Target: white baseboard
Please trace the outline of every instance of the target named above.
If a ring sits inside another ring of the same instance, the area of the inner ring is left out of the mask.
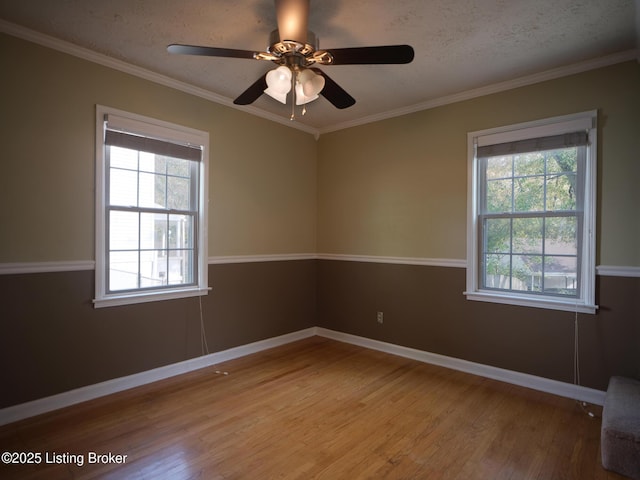
[[[603,405],[605,392],[571,384],[437,354],[380,341],[318,327],[312,327],[303,330],[263,340],[131,375],[114,379],[10,407],[0,409],[0,426],[97,398],[147,384],[262,351],[316,335],[407,358],[521,386],[598,405]]]
[[[0,425],[3,425],[104,396],[147,384],[241,357],[286,344],[315,335],[315,327],[236,347],[226,350],[198,357],[177,363],[83,387],[51,396],[5,408],[0,410]]]
[[[597,405],[603,405],[606,392],[563,382],[477,363],[380,341],[318,327],[315,334],[328,338],[408,358],[422,362],[436,365],[525,387]]]

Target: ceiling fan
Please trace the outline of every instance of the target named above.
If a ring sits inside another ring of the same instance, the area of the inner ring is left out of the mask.
[[[352,106],[357,101],[317,66],[371,64],[408,64],[414,59],[414,49],[408,45],[393,45],[320,50],[317,38],[314,33],[308,30],[309,0],[275,0],[275,5],[278,28],[271,33],[269,46],[266,52],[179,44],[172,44],[167,47],[168,53],[234,58],[265,60],[275,63],[279,66],[262,76],[234,100],[235,105],[250,105],[264,93],[286,105],[288,92],[293,92],[292,117],[294,105],[305,105],[322,95],[337,108],[342,109]]]

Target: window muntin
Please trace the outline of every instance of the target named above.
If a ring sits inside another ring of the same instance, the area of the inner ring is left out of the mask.
[[[469,187],[467,299],[590,312],[594,312],[595,284],[595,193],[596,111],[489,130],[469,133]]]
[[[207,155],[208,134],[98,106],[97,123],[97,208],[96,261],[96,307],[203,294],[207,292],[206,227]]]

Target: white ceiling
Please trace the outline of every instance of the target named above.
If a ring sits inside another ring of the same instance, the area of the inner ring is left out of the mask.
[[[435,104],[440,101],[514,80],[531,81],[550,71],[564,72],[568,65],[596,65],[636,56],[640,35],[638,0],[312,0],[309,27],[320,38],[320,49],[409,43],[416,51],[414,62],[406,65],[345,65],[320,67],[335,81],[355,98],[357,103],[348,109],[338,110],[323,98],[310,104],[306,115],[296,120],[300,127],[320,132]],[[170,42],[264,51],[276,22],[273,0],[0,0],[0,18],[8,22],[196,87],[227,104],[275,65],[266,61],[170,55],[165,51]],[[263,94],[248,110],[272,118],[289,119],[291,109]]]

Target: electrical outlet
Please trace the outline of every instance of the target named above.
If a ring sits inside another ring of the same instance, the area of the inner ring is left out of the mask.
[[[377,313],[377,322],[380,324],[382,324],[384,320],[383,318],[384,316],[383,312],[379,311]]]

